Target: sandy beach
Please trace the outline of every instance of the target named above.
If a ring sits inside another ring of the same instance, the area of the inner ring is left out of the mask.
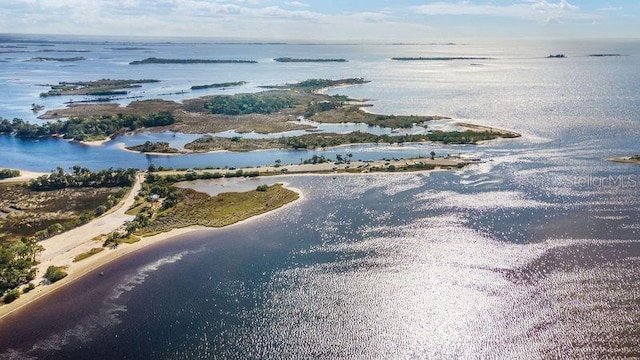
[[[38,172],[29,171],[25,170],[19,170],[20,172],[20,176],[11,178],[4,179],[0,179],[0,183],[2,183],[25,182],[36,178],[42,175],[48,175],[48,173]]]
[[[611,158],[605,159],[608,161],[620,163],[625,163],[640,164],[640,159],[632,157],[618,157],[616,158]]]

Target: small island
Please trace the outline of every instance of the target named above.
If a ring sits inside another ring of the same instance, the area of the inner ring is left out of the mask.
[[[209,59],[168,59],[151,57],[143,60],[133,61],[128,64],[133,65],[161,64],[254,64],[258,62],[254,60],[231,60]]]
[[[567,57],[563,54],[553,54],[548,56],[546,57],[551,59],[554,58],[565,58]]]
[[[622,56],[621,54],[613,53],[605,53],[601,54],[593,54],[587,55],[590,57],[618,57]]]
[[[60,82],[56,85],[49,85],[51,89],[48,91],[40,94],[40,97],[71,95],[107,96],[118,95],[125,95],[128,93],[125,89],[137,88],[141,87],[141,84],[152,83],[156,83],[160,80],[147,79],[133,80],[123,80],[101,79],[102,80],[73,82]]]
[[[146,153],[169,154],[175,154],[181,152],[174,148],[170,147],[169,142],[156,142],[146,141],[144,144],[132,146],[125,147],[125,149],[132,151]]]
[[[328,62],[349,62],[345,59],[341,58],[298,58],[284,57],[280,57],[273,60],[276,62],[289,63],[307,63]]]
[[[31,61],[48,61],[67,62],[73,62],[86,60],[86,58],[84,57],[35,57],[28,60]]]
[[[640,154],[638,155],[636,155],[628,157],[622,157],[612,158],[606,159],[613,162],[624,163],[629,163],[640,164]]]
[[[191,86],[190,90],[200,90],[214,88],[225,88],[242,86],[247,84],[247,82],[245,81],[239,81],[235,82],[230,82],[216,83],[204,85],[197,85]]]

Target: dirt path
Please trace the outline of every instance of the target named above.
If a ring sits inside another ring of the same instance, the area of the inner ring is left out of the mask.
[[[141,188],[144,174],[137,174],[135,183],[126,198],[115,208],[110,210],[107,214],[95,219],[84,225],[40,242],[45,249],[39,256],[40,261],[36,283],[43,276],[46,270],[49,265],[74,267],[73,259],[78,255],[90,250],[92,248],[102,246],[103,243],[92,240],[96,237],[103,234],[107,234],[115,230],[127,221],[133,220],[134,216],[124,214],[134,203],[135,197]]]

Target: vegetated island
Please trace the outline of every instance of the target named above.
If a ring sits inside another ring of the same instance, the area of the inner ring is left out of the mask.
[[[548,55],[547,58],[565,58],[567,57],[563,54],[550,54],[552,55]]]
[[[487,57],[393,57],[392,60],[397,61],[443,61],[464,60],[495,60],[495,58]]]
[[[86,60],[86,58],[84,57],[35,57],[28,60],[31,61],[48,61],[67,62],[73,62]]]
[[[601,54],[593,54],[587,55],[590,57],[618,57],[622,56],[621,54],[613,53],[605,53]]]
[[[640,155],[633,155],[635,156],[626,157],[610,158],[606,160],[608,160],[613,162],[624,163],[631,163],[640,164]]]
[[[152,153],[163,154],[176,154],[180,152],[180,151],[170,146],[168,142],[155,142],[147,141],[140,145],[131,146],[125,147],[127,150],[145,153],[149,153],[154,154]]]
[[[280,57],[273,60],[276,62],[287,63],[306,63],[327,62],[348,62],[348,60],[341,58],[298,58],[284,57]]]
[[[232,60],[210,59],[168,59],[151,57],[143,60],[129,62],[130,65],[162,64],[253,64],[258,62],[254,60]]]
[[[191,86],[190,90],[200,90],[214,88],[225,88],[241,86],[242,86],[248,83],[245,81],[239,81],[235,82],[230,82],[216,83],[204,85],[197,85]]]
[[[299,120],[304,119],[322,123],[361,123],[394,129],[426,126],[430,121],[450,118],[440,116],[394,115],[373,114],[362,110],[363,103],[342,95],[327,95],[319,92],[323,89],[334,86],[365,84],[369,81],[360,78],[339,79],[311,79],[292,84],[269,86],[263,92],[228,95],[217,95],[185,100],[181,103],[159,100],[135,101],[123,108],[116,104],[75,105],[64,109],[50,110],[39,117],[47,120],[65,116],[70,120],[52,122],[39,125],[26,123],[21,120],[0,120],[0,133],[11,134],[23,138],[34,138],[46,136],[56,136],[83,141],[92,141],[110,138],[124,132],[148,129],[196,134],[216,133],[233,130],[241,134],[246,132],[273,133],[294,130],[315,130],[314,126]],[[516,133],[485,128],[471,128],[467,126],[468,131],[435,131],[421,135],[389,135],[377,136],[366,133],[338,134],[312,134],[275,140],[233,138],[229,139],[205,137],[185,147],[189,151],[207,151],[223,149],[241,151],[269,148],[312,148],[361,143],[399,143],[421,141],[434,141],[457,144],[470,144],[502,137],[518,137]]]
[[[129,92],[124,89],[139,88],[141,84],[150,83],[155,83],[160,82],[159,80],[149,79],[131,80],[133,79],[125,80],[100,79],[100,80],[91,81],[69,82],[60,82],[56,85],[49,85],[51,90],[41,93],[40,97],[71,95],[109,96],[118,95],[125,95]]]

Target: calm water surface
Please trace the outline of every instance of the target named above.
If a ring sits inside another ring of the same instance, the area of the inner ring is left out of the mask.
[[[349,148],[355,157],[409,156],[432,149],[482,158],[487,161],[457,172],[394,175],[283,177],[277,179],[303,190],[305,198],[289,207],[243,225],[182,236],[121,259],[93,273],[0,324],[0,357],[9,358],[319,358],[612,358],[640,357],[640,165],[606,163],[605,158],[640,153],[639,44],[594,42],[570,44],[469,44],[450,47],[406,46],[272,46],[144,44],[145,50],[124,54],[109,54],[102,43],[58,44],[54,46],[92,48],[97,59],[113,66],[106,78],[132,77],[124,62],[151,56],[175,57],[176,49],[189,49],[192,58],[213,54],[260,60],[259,65],[232,71],[211,67],[204,82],[249,80],[258,83],[277,83],[315,77],[365,76],[372,84],[335,90],[352,96],[372,99],[376,111],[387,113],[438,114],[523,132],[523,139],[465,147],[422,146]],[[142,167],[157,159],[119,151],[114,144],[99,148],[87,148],[61,141],[30,143],[0,137],[0,167],[18,163],[34,170],[52,166],[54,154],[65,167],[77,160],[96,168],[126,164]],[[34,100],[35,82],[66,80],[60,75],[93,78],[104,77],[88,64],[77,64],[78,71],[48,64],[16,62],[26,72],[2,73],[2,89],[16,93],[1,105],[19,115]],[[238,166],[272,163],[276,158],[298,160],[309,152],[263,152],[162,158],[157,161],[183,167],[201,164]],[[177,90],[196,80],[194,67],[143,67],[135,77],[160,77]],[[445,54],[496,56],[479,67],[459,62],[393,63],[392,56],[434,56]],[[347,57],[351,62],[341,65],[283,65],[269,62],[270,57],[282,56]],[[623,53],[624,57],[592,58],[583,55],[602,52]],[[568,59],[543,59],[550,53],[567,53]],[[141,91],[161,93],[152,86]],[[2,54],[13,59],[28,55]]]

